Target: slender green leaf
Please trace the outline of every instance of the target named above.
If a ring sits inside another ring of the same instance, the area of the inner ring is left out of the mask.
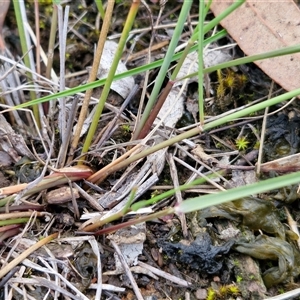
[[[33,105],[50,101],[55,99],[69,96],[86,91],[86,90],[95,88],[104,85],[107,78],[104,78],[91,83],[86,84],[82,85],[54,94],[53,94],[37,99],[15,106],[14,109],[24,108]],[[161,59],[147,65],[135,68],[131,70],[118,74],[114,75],[114,81],[116,81],[127,77],[136,75],[152,69],[160,67],[165,59]],[[224,29],[217,34],[205,40],[204,45],[206,45],[224,37],[227,33]],[[183,51],[173,55],[172,62],[177,60],[182,56]],[[194,45],[190,50],[190,52],[197,51],[197,45]]]
[[[285,175],[275,178],[265,180],[252,184],[241,187],[236,188],[221,192],[217,194],[212,194],[188,199],[179,204],[174,210],[178,213],[186,213],[202,209],[211,206],[239,199],[245,197],[260,193],[266,192],[294,184],[299,183],[300,172],[296,172],[291,174]]]

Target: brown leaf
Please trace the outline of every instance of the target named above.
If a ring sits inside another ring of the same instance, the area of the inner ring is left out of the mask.
[[[292,0],[278,1],[272,1],[248,1],[241,6],[221,22],[221,24],[238,44],[245,54],[250,55],[258,54],[278,49],[289,46],[300,44],[300,11],[298,7]],[[300,54],[294,54],[268,59],[255,62],[266,74],[285,89],[289,91],[300,87]],[[211,9],[215,15],[218,15],[234,2],[232,1],[217,0],[212,2]]]

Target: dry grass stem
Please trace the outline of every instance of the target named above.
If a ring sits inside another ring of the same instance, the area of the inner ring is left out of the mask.
[[[109,1],[107,7],[100,34],[97,46],[91,71],[88,79],[88,83],[92,82],[96,79],[101,58],[110,24],[115,1]],[[75,132],[73,138],[68,159],[68,163],[72,162],[74,151],[76,150],[79,140],[82,127],[86,117],[91,96],[93,91],[94,90],[90,89],[86,91],[81,109]]]
[[[17,218],[31,217],[33,212],[29,212],[31,211],[27,212],[14,212],[2,214],[0,214],[0,220],[6,220],[10,219]],[[46,212],[35,212],[37,217],[49,216],[52,215]]]
[[[15,267],[20,263],[28,256],[42,246],[46,244],[52,240],[58,237],[58,233],[55,233],[39,241],[35,244],[26,250],[16,258],[5,266],[0,270],[0,278],[1,278],[7,274],[11,269]]]
[[[133,289],[138,300],[142,300],[144,299],[140,291],[132,274],[129,267],[126,262],[125,258],[124,258],[122,253],[120,249],[116,243],[112,240],[110,241],[116,252],[121,262],[126,274],[130,281]]]
[[[149,270],[153,273],[170,281],[181,286],[186,287],[193,285],[189,282],[175,276],[163,271],[153,267],[147,264],[140,261],[137,263],[142,267]]]
[[[179,186],[179,182],[177,169],[174,160],[174,156],[170,153],[168,154],[167,155],[167,160],[169,164],[171,177],[173,181],[174,188],[178,188]],[[179,217],[181,224],[182,231],[184,238],[188,238],[188,232],[186,220],[186,216],[183,214],[179,216]],[[178,204],[182,202],[183,200],[182,196],[181,191],[177,190],[175,194],[176,200]]]

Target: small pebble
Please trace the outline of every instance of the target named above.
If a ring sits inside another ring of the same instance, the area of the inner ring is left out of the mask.
[[[198,289],[197,290],[195,294],[196,299],[198,299],[203,300],[207,298],[207,290],[205,289],[200,289],[202,288]]]

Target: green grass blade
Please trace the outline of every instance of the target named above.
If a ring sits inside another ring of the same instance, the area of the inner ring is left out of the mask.
[[[174,210],[178,213],[186,213],[202,209],[211,206],[220,204],[256,194],[266,192],[272,190],[299,183],[300,172],[290,174],[286,175],[261,181],[260,182],[236,188],[221,192],[217,194],[212,194],[188,199],[179,204]]]
[[[199,114],[200,126],[204,125],[204,91],[203,86],[204,80],[204,76],[203,72],[204,66],[203,54],[204,50],[204,25],[205,13],[204,9],[205,7],[204,2],[205,1],[201,0],[199,2],[199,22],[198,43],[198,96],[199,94],[198,100]]]
[[[111,66],[102,92],[91,124],[85,141],[83,146],[82,153],[86,153],[90,146],[98,125],[99,120],[101,115],[108,95],[110,91],[110,87],[117,69],[117,67],[122,56],[124,47],[130,31],[133,25],[139,6],[139,1],[137,1],[132,3],[132,4],[125,23],[121,38],[120,38],[116,52]],[[82,156],[82,161],[84,158]]]
[[[107,78],[104,78],[91,83],[86,84],[75,87],[74,88],[65,90],[65,91],[50,95],[37,99],[15,106],[14,109],[25,108],[33,105],[50,101],[61,97],[65,97],[69,96],[86,91],[86,90],[95,88],[104,85]],[[165,59],[161,59],[145,66],[138,67],[128,71],[118,74],[114,75],[114,81],[116,81],[127,77],[136,75],[152,69],[160,67]],[[211,43],[226,36],[227,32],[224,30],[215,35],[205,40],[204,45]],[[183,51],[176,53],[172,58],[172,62],[177,60],[182,56]],[[190,49],[190,53],[197,50],[197,45],[195,45]]]
[[[205,73],[209,73],[215,71],[219,69],[229,68],[230,67],[248,63],[252,63],[252,62],[261,60],[280,56],[287,55],[295,53],[300,52],[300,45],[298,44],[299,45],[295,45],[267,52],[260,54],[258,54],[241,58],[226,62],[223,63],[215,66],[210,67],[205,69]]]
[[[267,107],[274,105],[300,95],[300,88],[295,90],[294,90],[278,96],[262,102],[254,105],[252,106],[233,113],[229,115],[216,120],[204,125],[203,128],[206,132],[208,130],[224,124],[232,121],[238,118],[246,116],[257,112],[266,108]]]
[[[183,28],[193,1],[184,1],[172,38],[162,65],[155,81],[155,85],[154,86],[148,102],[146,106],[141,119],[134,134],[133,139],[139,134],[145,123],[147,119],[156,100],[161,88],[171,62],[174,52],[179,40],[182,33]]]

